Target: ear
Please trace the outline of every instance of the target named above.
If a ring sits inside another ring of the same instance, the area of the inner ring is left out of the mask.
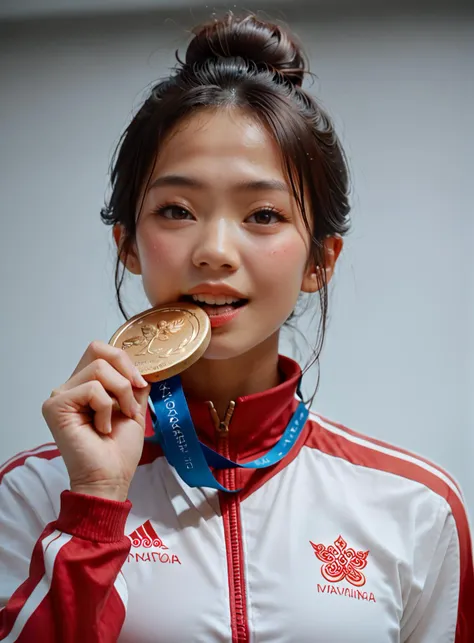
[[[124,228],[121,224],[115,224],[113,230],[113,234],[119,255],[120,259],[126,268],[130,272],[135,275],[141,275],[141,267],[135,243],[131,244],[130,245],[126,252],[124,243],[126,236]]]
[[[321,289],[324,283],[329,283],[334,273],[336,263],[343,247],[343,239],[339,235],[326,237],[324,241],[324,255],[325,265],[319,266],[315,266],[313,262],[309,264],[304,275],[301,287],[301,292],[314,293]],[[323,279],[322,271],[326,272],[325,279]]]

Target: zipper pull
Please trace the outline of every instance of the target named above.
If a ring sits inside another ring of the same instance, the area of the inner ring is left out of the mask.
[[[214,423],[216,431],[220,433],[228,433],[229,429],[229,425],[233,415],[236,403],[233,401],[230,402],[227,409],[224,420],[222,422],[220,419],[213,403],[209,400],[210,413]]]
[[[234,401],[230,401],[225,416],[224,422],[221,422],[221,430],[225,430],[227,433],[229,429],[229,425],[233,415],[234,411],[236,405]]]

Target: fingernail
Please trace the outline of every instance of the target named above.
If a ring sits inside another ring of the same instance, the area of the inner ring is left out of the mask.
[[[138,387],[143,388],[144,388],[149,385],[148,384],[147,382],[142,376],[138,371],[137,374],[135,378],[135,381]]]

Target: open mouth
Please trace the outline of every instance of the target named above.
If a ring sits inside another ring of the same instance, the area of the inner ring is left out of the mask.
[[[226,296],[196,295],[183,295],[180,300],[198,305],[209,315],[222,315],[242,307],[243,306],[248,303],[248,299],[237,299],[232,297]]]
[[[240,313],[241,309],[248,303],[249,299],[242,299],[229,296],[199,295],[187,295],[180,298],[184,301],[190,302],[201,307],[208,316],[210,320],[211,327],[213,331],[232,322]]]

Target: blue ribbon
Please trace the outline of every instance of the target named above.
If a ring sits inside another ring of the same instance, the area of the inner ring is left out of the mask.
[[[213,475],[209,467],[217,469],[235,468],[260,469],[269,467],[279,462],[288,454],[300,435],[308,416],[308,410],[302,401],[298,406],[282,436],[278,442],[266,455],[244,464],[237,463],[219,454],[199,441],[191,417],[179,376],[175,376],[152,385],[149,399],[153,417],[154,435],[146,440],[159,442],[169,463],[176,469],[180,477],[191,487],[208,487],[228,492],[236,492],[240,489],[230,490],[220,484]],[[301,397],[299,386],[298,393]]]

